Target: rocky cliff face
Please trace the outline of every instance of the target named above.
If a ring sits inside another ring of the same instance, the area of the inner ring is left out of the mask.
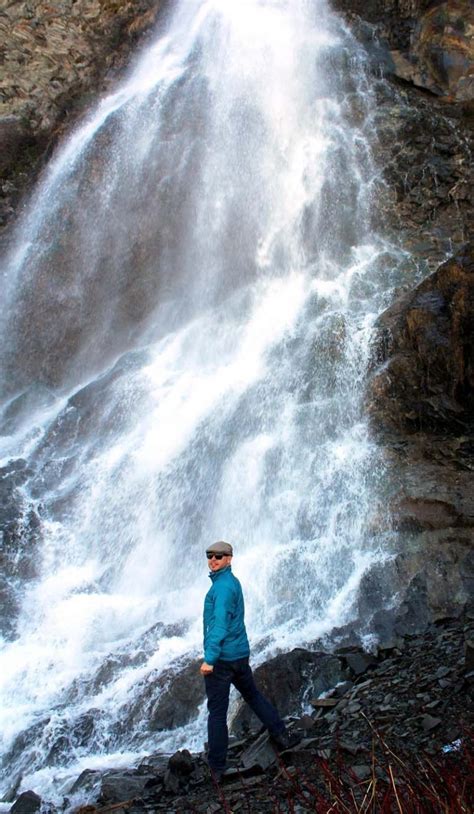
[[[157,0],[59,0],[55,2],[10,1],[5,3],[0,11],[0,49],[4,54],[0,87],[0,228],[13,216],[22,192],[26,190],[61,134],[67,131],[76,118],[97,95],[98,91],[110,84],[125,65],[140,36],[155,23],[159,10],[165,4]]]
[[[335,3],[369,53],[374,76],[384,75],[384,81],[374,83],[377,99],[375,151],[381,171],[374,221],[407,255],[396,302],[379,318],[374,339],[366,403],[374,433],[385,452],[387,467],[387,513],[378,519],[379,528],[386,526],[388,548],[393,545],[394,559],[364,579],[360,595],[360,626],[368,625],[385,642],[395,641],[398,634],[413,633],[434,619],[458,614],[463,606],[472,601],[474,582],[472,475],[474,446],[472,418],[473,398],[472,354],[474,205],[472,175],[473,134],[474,12],[469,1],[431,2],[424,0],[385,0],[381,3],[339,0]]]
[[[474,202],[472,196],[474,29],[474,13],[469,0],[431,3],[426,0],[336,0],[336,4],[370,54],[377,100],[375,153],[380,172],[375,220],[406,255],[406,273],[400,283],[399,300],[379,319],[369,380],[367,406],[375,432],[385,449],[391,483],[389,520],[380,520],[395,537],[396,557],[386,569],[385,579],[368,576],[361,599],[361,616],[368,618],[380,635],[390,636],[393,626],[384,615],[391,594],[398,596],[402,617],[418,618],[420,626],[433,617],[458,612],[472,595],[474,510],[470,485],[474,447],[472,420],[473,394],[472,324],[473,302],[472,251],[464,247],[474,239]],[[0,217],[4,224],[13,216],[20,197],[58,139],[70,127],[94,96],[117,78],[141,35],[154,25],[165,3],[154,0],[67,0],[33,3],[26,0],[7,4],[0,14],[0,24],[6,47],[0,116],[0,164],[3,175]],[[439,266],[455,253],[456,259]]]
[[[367,405],[373,428],[386,450],[388,478],[392,486],[389,496],[391,526],[396,531],[398,555],[390,567],[392,589],[405,593],[405,617],[417,629],[433,619],[456,615],[474,597],[474,496],[472,485],[474,462],[474,367],[473,363],[474,257],[472,246],[466,246],[464,251],[442,265],[413,290],[406,293],[379,318],[374,339],[373,371],[369,381]],[[375,613],[374,625],[383,636],[386,620]]]

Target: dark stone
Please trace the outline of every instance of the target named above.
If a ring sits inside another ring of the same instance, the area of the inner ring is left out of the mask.
[[[170,794],[176,794],[180,791],[182,784],[182,779],[177,775],[173,773],[168,769],[167,769],[164,775],[163,782],[163,787],[166,792]]]
[[[309,730],[313,728],[315,724],[315,720],[309,715],[304,715],[295,722],[295,728],[305,731]]]
[[[435,677],[438,679],[445,678],[451,672],[450,668],[445,666],[441,666],[436,670]]]
[[[337,685],[334,691],[334,696],[341,698],[353,689],[354,685],[353,681],[345,681]]]
[[[29,790],[19,795],[19,797],[10,809],[10,814],[32,814],[40,809],[42,802],[41,797],[33,791]]]
[[[158,775],[162,775],[168,767],[168,763],[169,759],[168,756],[162,753],[156,753],[147,756],[139,763],[139,769],[148,772],[153,771]]]
[[[467,672],[474,670],[474,640],[466,639],[464,643],[464,667]]]
[[[370,383],[368,409],[374,426],[409,432],[431,429],[459,434],[470,430],[474,413],[474,321],[472,317],[474,309],[474,253],[472,247],[466,247],[465,251],[443,265],[412,291],[405,295],[378,319],[374,353],[378,365]]]
[[[418,574],[413,579],[409,585],[403,602],[401,603],[396,622],[396,630],[399,635],[412,635],[420,632],[425,629],[427,625],[431,620],[431,615],[427,603],[427,594],[426,579],[422,574]]]
[[[165,729],[172,729],[189,722],[197,713],[198,708],[204,699],[205,693],[203,678],[199,671],[201,660],[194,660],[174,674],[161,675],[154,689],[157,699],[151,710],[149,727],[153,731],[159,731]]]
[[[471,32],[474,25],[474,10],[470,0],[449,0],[438,4],[423,15],[414,30],[411,45],[412,56],[417,62],[417,74],[421,76],[421,81],[417,83],[431,90],[458,100],[474,100],[474,49]]]
[[[257,686],[269,701],[275,705],[282,717],[291,714],[298,714],[303,706],[313,698],[334,687],[337,683],[346,678],[340,659],[323,653],[310,652],[302,649],[296,649],[288,653],[279,655],[257,668],[254,673]],[[242,703],[232,724],[232,730],[237,733],[243,729],[260,724],[247,705]]]
[[[371,772],[371,767],[365,764],[358,764],[351,767],[352,772],[358,780],[364,780],[371,776],[372,770]]]
[[[142,794],[148,781],[153,780],[157,777],[153,774],[140,774],[134,771],[118,771],[105,772],[102,779],[99,801],[103,804],[112,804],[132,799]]]
[[[194,766],[192,757],[189,751],[185,749],[185,750],[178,751],[169,759],[168,766],[169,769],[172,773],[177,775],[188,776],[192,773]]]
[[[422,718],[421,723],[422,727],[425,732],[431,731],[433,729],[437,727],[441,724],[441,718],[436,718],[430,715],[426,714]]]
[[[85,769],[74,782],[68,792],[70,794],[74,794],[79,791],[86,791],[90,792],[94,787],[99,785],[102,775],[101,771],[97,770]]]
[[[357,676],[364,674],[368,669],[376,663],[375,657],[370,654],[359,652],[355,652],[353,653],[349,653],[343,656],[344,660],[351,671],[353,673]]]
[[[271,744],[268,733],[264,732],[259,736],[251,746],[242,753],[241,758],[241,762],[245,768],[260,767],[263,772],[270,766],[277,761],[277,753]]]

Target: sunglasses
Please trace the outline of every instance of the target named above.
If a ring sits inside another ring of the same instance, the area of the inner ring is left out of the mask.
[[[215,558],[215,559],[220,561],[224,557],[228,555],[222,554],[223,553],[206,552],[206,556],[208,560]]]

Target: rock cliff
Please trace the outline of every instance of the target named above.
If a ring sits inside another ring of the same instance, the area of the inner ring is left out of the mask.
[[[126,64],[141,35],[154,25],[163,2],[159,0],[59,0],[55,2],[7,1],[0,11],[0,50],[4,55],[0,85],[0,228],[12,217],[21,195],[29,186],[61,135],[66,132],[91,101],[114,80]]]
[[[399,300],[378,320],[368,387],[367,408],[375,434],[385,449],[391,490],[388,496],[389,518],[378,518],[388,528],[396,554],[376,592],[366,579],[361,598],[361,616],[370,616],[380,635],[389,635],[393,625],[380,622],[394,592],[412,611],[414,591],[421,626],[431,617],[458,611],[472,595],[473,506],[470,485],[474,447],[472,421],[472,250],[466,244],[474,239],[474,209],[472,176],[473,130],[474,13],[468,0],[431,3],[426,0],[386,0],[382,3],[356,0],[335,0],[334,5],[345,17],[369,54],[376,99],[374,153],[381,172],[376,182],[378,195],[374,221],[406,255],[406,270],[399,288]],[[154,0],[67,0],[33,3],[28,0],[6,4],[0,14],[5,54],[0,113],[0,164],[3,175],[0,220],[6,224],[14,215],[18,202],[56,143],[99,92],[112,85],[128,63],[140,37],[158,23],[167,3]],[[441,266],[454,253],[457,258]]]
[[[394,554],[387,563],[365,576],[360,593],[358,626],[334,632],[330,647],[357,648],[362,633],[375,632],[384,655],[376,662],[379,724],[391,716],[396,736],[410,738],[420,731],[437,746],[456,736],[465,685],[459,664],[460,642],[448,652],[437,629],[421,634],[432,623],[446,626],[446,617],[457,617],[472,602],[474,581],[474,501],[471,478],[474,465],[473,327],[474,285],[472,170],[473,132],[473,10],[468,0],[434,3],[422,0],[337,0],[336,4],[369,52],[377,100],[375,157],[381,169],[374,220],[406,254],[406,270],[395,302],[378,318],[368,379],[366,406],[374,434],[384,450],[387,467],[387,512],[377,519]],[[112,84],[124,69],[140,37],[159,22],[159,13],[166,3],[153,0],[65,0],[50,2],[7,2],[0,12],[0,27],[6,45],[0,114],[1,225],[11,222],[23,195],[55,146],[99,92]],[[14,494],[24,475],[23,469],[0,472],[2,483],[0,498],[7,521],[0,601],[14,612],[9,581],[18,565],[17,530],[22,525],[34,550],[39,519],[25,515]],[[156,730],[183,723],[202,700],[202,687],[193,663],[178,677],[182,695],[172,689],[155,704],[156,685],[149,692],[151,727]],[[361,688],[356,699],[353,686],[305,724],[331,747],[341,722],[353,739],[359,703],[372,703],[353,670],[343,676]],[[411,674],[414,685],[425,668],[424,647],[449,659],[448,673],[438,675],[434,656],[424,679],[426,691],[418,709],[407,680],[393,693],[393,675],[398,669],[408,675],[414,656],[408,656],[415,636],[417,670]],[[29,562],[20,563],[24,580],[35,577]],[[167,790],[163,774],[153,769],[155,786]],[[443,725],[435,720],[433,710],[443,711]],[[390,685],[385,687],[383,674],[393,670]],[[363,734],[361,749],[366,750],[370,733]],[[302,682],[299,674],[292,688],[297,694]],[[173,810],[165,795],[163,809]],[[394,715],[401,702],[404,715]],[[313,662],[313,654],[298,659]],[[439,691],[448,688],[449,701]]]

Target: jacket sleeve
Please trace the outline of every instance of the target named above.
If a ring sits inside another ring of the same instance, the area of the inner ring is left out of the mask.
[[[223,586],[215,595],[214,612],[214,616],[212,628],[210,629],[207,638],[204,659],[207,664],[214,665],[220,656],[223,642],[229,631],[229,624],[232,617],[233,593],[231,586]]]

